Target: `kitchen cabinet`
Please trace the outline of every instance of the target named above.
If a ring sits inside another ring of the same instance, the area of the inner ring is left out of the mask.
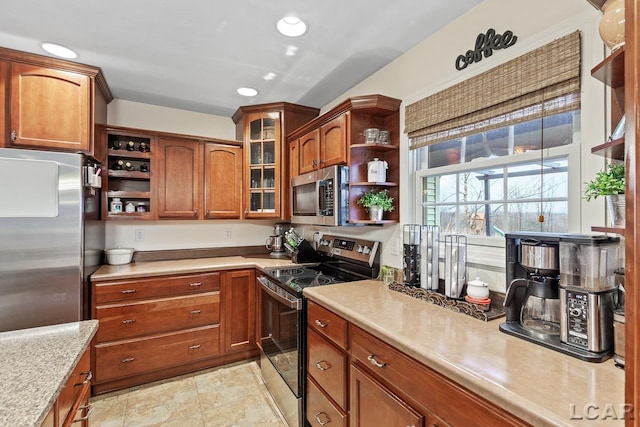
[[[106,122],[106,106],[113,98],[99,68],[8,49],[0,48],[0,78],[3,82],[0,86],[0,96],[4,97],[2,111],[4,119],[1,130],[6,139],[5,146],[15,148],[49,149],[93,154],[94,124]]]
[[[329,422],[346,425],[347,419],[351,427],[377,425],[447,426],[452,425],[493,425],[526,426],[525,422],[421,363],[315,302],[310,300],[308,304],[308,366],[307,389],[307,419],[314,427]]]
[[[97,131],[100,143],[96,155],[106,165],[107,171],[103,179],[104,196],[103,201],[103,219],[138,219],[142,220],[165,219],[228,219],[241,217],[242,173],[243,155],[241,142],[216,139],[205,139],[200,137],[129,128],[98,126]],[[135,208],[135,212],[114,212],[109,208],[113,198],[119,198],[124,205],[131,202]],[[127,150],[128,144],[133,144],[133,151]]]
[[[155,178],[156,180],[154,156],[157,150],[157,142],[154,136],[142,133],[128,132],[98,128],[99,141],[106,143],[106,150],[104,154],[103,175],[103,207],[102,218],[133,219],[156,219],[156,202],[152,195],[152,188],[156,187]],[[120,200],[122,204],[122,210],[115,210],[111,208],[111,202],[116,198]],[[126,212],[125,207],[130,202],[134,207],[134,212]]]
[[[302,126],[287,136],[290,145],[297,140],[300,174],[335,164],[347,164],[349,168],[349,223],[376,225],[388,223],[397,223],[399,219],[399,179],[400,175],[399,146],[400,135],[399,120],[399,109],[401,100],[379,95],[368,95],[349,98],[328,112]],[[380,221],[371,221],[365,209],[356,202],[361,195],[374,188],[379,190],[387,189],[395,201],[395,209]],[[368,182],[368,162],[376,158],[388,162],[387,178],[386,182]],[[364,143],[364,129],[375,128],[391,131],[389,143]]]
[[[89,400],[90,398],[90,383],[92,376],[90,368],[90,351],[88,348],[82,355],[60,393],[52,408],[41,425],[41,427],[67,427],[73,425],[84,427],[88,427],[88,417],[90,410]]]
[[[193,141],[159,138],[157,154],[158,182],[157,194],[158,198],[158,218],[198,219],[202,211],[201,193],[202,173],[202,154],[201,145]]]
[[[252,351],[256,349],[256,284],[255,271],[251,269],[225,272],[222,278],[224,301],[224,321],[225,325],[224,338],[224,353],[231,353],[239,351]]]
[[[243,217],[251,219],[267,218],[290,219],[290,200],[289,148],[285,138],[288,133],[317,116],[319,109],[286,103],[273,103],[240,107],[232,117],[236,125],[236,137],[244,141],[244,154]]]
[[[166,276],[98,282],[92,283],[92,317],[100,321],[100,329],[93,342],[94,362],[94,394],[127,387],[212,366],[218,362],[214,359],[222,353],[221,344],[223,337],[221,331],[221,272]]]
[[[611,129],[614,129],[616,125],[624,113],[625,67],[625,47],[623,46],[615,51],[592,69],[591,75],[611,88]],[[591,153],[603,156],[615,162],[623,162],[625,157],[625,138],[624,137],[609,141],[592,148]],[[624,234],[624,227],[614,227],[592,226],[591,231],[600,232]]]
[[[294,140],[289,143],[289,171],[290,183],[292,178],[299,175],[300,173],[299,148],[300,150],[299,140]]]

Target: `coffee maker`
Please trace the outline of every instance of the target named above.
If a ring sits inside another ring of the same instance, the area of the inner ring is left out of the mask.
[[[273,230],[273,234],[267,238],[266,243],[266,248],[270,251],[270,256],[275,258],[279,258],[288,256],[287,252],[284,245],[284,233],[288,228],[290,224],[288,223],[276,223]]]
[[[570,265],[575,269],[575,260],[569,263],[568,248],[561,252],[561,243],[568,242],[596,241],[613,243],[617,239],[606,236],[585,236],[555,233],[540,233],[518,232],[506,234],[506,275],[508,287],[504,303],[506,314],[506,321],[498,326],[501,331],[540,345],[589,362],[601,362],[611,357],[611,349],[605,345],[592,347],[577,345],[568,339],[569,317],[573,317],[576,330],[580,325],[570,313],[574,313],[576,309],[569,301],[575,301],[575,285],[567,286],[566,268]],[[608,311],[606,298],[602,298],[604,311]],[[595,327],[606,335],[604,326]],[[582,331],[575,331],[580,338],[584,335]],[[588,304],[598,306],[598,302]],[[593,321],[589,324],[593,327]],[[603,321],[606,316],[602,315]]]

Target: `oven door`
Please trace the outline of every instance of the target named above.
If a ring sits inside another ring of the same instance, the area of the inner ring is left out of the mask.
[[[301,380],[301,367],[304,348],[301,328],[304,328],[302,298],[297,298],[283,290],[275,283],[266,277],[262,276],[258,278],[261,291],[260,301],[261,307],[261,325],[260,346],[263,353],[279,374],[296,397],[300,398],[302,393]]]

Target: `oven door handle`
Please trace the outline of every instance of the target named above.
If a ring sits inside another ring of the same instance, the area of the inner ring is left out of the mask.
[[[301,300],[297,298],[291,297],[296,299],[293,300],[289,299],[284,296],[279,294],[272,289],[266,284],[269,280],[264,277],[258,277],[262,290],[270,296],[277,300],[279,303],[283,304],[292,309],[301,310],[302,308]]]

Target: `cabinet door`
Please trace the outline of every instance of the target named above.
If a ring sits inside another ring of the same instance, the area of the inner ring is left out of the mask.
[[[347,115],[343,114],[320,127],[320,167],[326,167],[347,162]]]
[[[289,166],[290,178],[294,178],[300,174],[300,170],[299,147],[299,140],[295,140],[290,142],[289,147]]]
[[[198,219],[201,214],[201,190],[202,172],[201,147],[197,142],[165,139],[158,139],[158,157],[157,155],[158,183],[157,193],[158,205],[158,217],[163,218],[186,218]]]
[[[11,77],[10,75],[11,67],[9,63],[4,61],[0,61],[0,147],[4,147],[9,145],[9,112],[10,112],[8,103],[10,94],[10,85]]]
[[[239,147],[225,146],[213,144],[206,144],[204,148],[204,197],[205,219],[220,218],[241,218],[242,167],[242,149]]]
[[[288,186],[288,182],[282,182],[281,178],[283,175],[281,170],[288,164],[283,163],[280,116],[280,112],[272,112],[268,113],[256,113],[247,115],[245,131],[245,188],[244,217],[249,218],[280,218],[282,213],[282,194]],[[289,153],[285,151],[285,156]]]
[[[11,110],[10,119],[11,145],[17,147],[52,148],[75,151],[91,152],[91,127],[90,98],[91,82],[89,77],[75,73],[22,64],[11,64]]]
[[[299,168],[300,174],[306,173],[318,169],[320,159],[319,142],[319,130],[315,129],[299,139]]]
[[[403,426],[420,427],[424,426],[424,417],[418,413],[392,392],[355,365],[351,365],[350,415],[350,427],[386,426]]]
[[[225,272],[223,279],[224,319],[224,337],[225,353],[255,349],[256,325],[256,317],[255,313],[256,303],[256,296],[255,273],[253,269]]]

